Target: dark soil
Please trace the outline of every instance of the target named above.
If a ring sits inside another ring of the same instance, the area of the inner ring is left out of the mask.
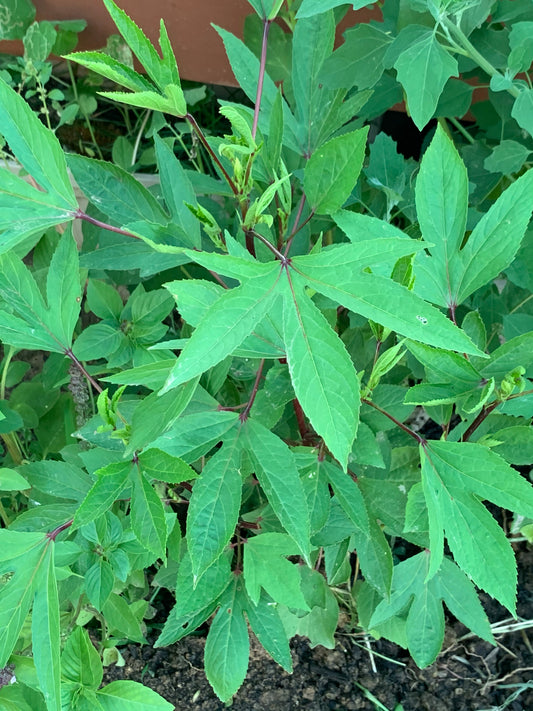
[[[467,631],[460,622],[450,619],[443,652],[432,666],[419,670],[404,650],[384,640],[366,639],[340,630],[334,651],[319,647],[311,649],[304,637],[292,640],[294,672],[288,675],[263,651],[257,640],[252,640],[249,671],[246,680],[233,702],[233,711],[289,711],[296,709],[319,711],[360,709],[374,711],[378,707],[364,694],[366,689],[390,711],[400,703],[405,711],[496,711],[504,708],[510,711],[531,711],[533,707],[533,648],[527,636],[528,630],[509,633],[499,637],[497,648],[474,637],[463,638]],[[167,648],[157,649],[147,646],[130,645],[121,650],[126,662],[125,667],[112,667],[107,670],[106,683],[115,679],[130,679],[141,681],[175,705],[177,710],[219,711],[227,707],[217,699],[205,678],[203,670],[204,637],[191,636]],[[533,551],[522,544],[519,554],[519,580],[518,613],[521,619],[533,619]],[[495,602],[483,596],[491,623],[507,618],[509,614]],[[528,681],[530,685],[512,701],[511,696]]]

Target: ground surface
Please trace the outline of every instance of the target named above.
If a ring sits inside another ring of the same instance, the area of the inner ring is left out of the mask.
[[[443,652],[431,667],[420,671],[403,649],[385,641],[370,641],[372,650],[404,665],[392,663],[374,655],[375,671],[363,638],[339,633],[334,651],[319,647],[311,649],[304,638],[296,638],[292,643],[294,671],[292,675],[286,673],[271,660],[258,643],[252,643],[250,667],[247,678],[231,707],[233,711],[289,711],[303,709],[308,711],[355,710],[375,711],[376,707],[360,687],[367,689],[390,711],[401,703],[405,711],[491,711],[504,708],[510,711],[533,711],[533,684],[513,701],[509,697],[522,685],[533,680],[533,629],[515,632],[499,637],[500,646],[494,647],[476,638],[460,639],[467,631],[461,624],[450,620]],[[123,668],[113,667],[108,670],[107,681],[123,678],[141,681],[175,705],[177,710],[217,711],[226,708],[215,696],[205,678],[203,670],[204,637],[189,637],[168,648],[156,649],[131,645],[121,651],[127,661]],[[518,601],[518,615],[526,619],[533,619],[533,551],[522,545],[518,554],[520,583]],[[509,615],[496,603],[483,597],[491,622],[505,619]]]

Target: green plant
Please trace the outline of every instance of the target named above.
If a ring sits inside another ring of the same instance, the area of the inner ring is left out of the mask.
[[[106,54],[83,51],[68,58],[127,88],[106,98],[186,120],[212,161],[217,177],[186,171],[173,154],[173,140],[154,135],[161,184],[151,193],[118,166],[80,156],[64,155],[56,139],[6,83],[0,81],[0,130],[34,184],[3,171],[0,175],[0,338],[4,345],[0,431],[7,447],[0,475],[1,507],[0,667],[12,660],[18,684],[0,689],[0,706],[22,709],[128,708],[134,699],[145,708],[169,707],[142,687],[116,682],[100,690],[101,663],[83,626],[90,624],[105,662],[116,658],[124,640],[144,641],[158,588],[169,588],[176,598],[155,645],[171,644],[212,618],[205,650],[206,675],[224,702],[238,690],[248,667],[248,624],[275,661],[290,671],[289,638],[306,634],[313,644],[334,645],[339,596],[356,610],[358,626],[406,646],[420,667],[434,662],[445,635],[443,604],[478,636],[493,641],[490,625],[477,596],[476,585],[515,613],[516,566],[510,540],[482,502],[486,501],[533,519],[533,489],[512,466],[532,462],[533,341],[530,285],[517,277],[516,261],[530,262],[530,233],[526,233],[533,208],[533,172],[521,167],[502,177],[469,210],[469,175],[442,119],[419,165],[403,159],[386,135],[376,138],[364,169],[367,130],[355,116],[369,101],[369,93],[323,84],[322,73],[333,57],[336,2],[249,0],[264,26],[259,60],[239,39],[218,27],[236,75],[253,107],[220,102],[232,133],[207,138],[188,108],[163,22],[160,37],[161,56],[113,0],[103,2],[148,76],[144,76]],[[291,81],[285,97],[266,72],[269,29],[280,11],[293,31]],[[28,383],[13,356],[19,348],[50,352],[41,373]],[[435,440],[410,427],[408,417],[417,404],[441,427]],[[85,213],[76,204],[66,166],[91,202]],[[81,251],[70,234],[73,220],[84,222]],[[354,584],[350,556],[354,550],[362,577]]]

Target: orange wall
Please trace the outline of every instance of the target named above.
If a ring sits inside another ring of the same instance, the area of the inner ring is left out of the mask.
[[[235,85],[235,80],[226,58],[221,38],[210,25],[214,23],[242,37],[244,18],[253,10],[246,0],[118,0],[118,4],[131,16],[157,46],[159,19],[163,17],[177,57],[181,75],[185,79],[224,85]],[[97,49],[105,45],[106,36],[117,31],[101,0],[34,0],[37,10],[37,19],[86,19],[89,25],[81,35],[79,49]],[[379,11],[366,8],[356,13],[351,11],[342,24],[342,29],[354,23],[355,16],[358,21],[365,21],[371,16],[380,17]],[[9,42],[0,42],[0,52],[21,52],[21,43]]]

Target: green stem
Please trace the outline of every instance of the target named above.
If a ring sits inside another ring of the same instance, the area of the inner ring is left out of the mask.
[[[4,524],[4,528],[8,528],[10,524],[10,520],[4,507],[0,499],[0,518]]]
[[[6,382],[10,363],[15,353],[15,348],[10,346],[5,356],[0,384],[0,399],[3,400],[5,399]]]
[[[475,145],[476,141],[466,129],[465,129],[457,119],[453,117],[447,117],[447,119],[468,142]]]
[[[503,75],[476,49],[462,30],[447,17],[444,16],[440,21],[442,25],[452,33],[453,33],[473,61],[491,77],[497,76],[503,78]],[[513,85],[506,90],[516,98],[520,95],[520,90]]]
[[[131,167],[133,167],[136,161],[141,139],[148,120],[153,111],[147,110],[144,116],[139,130],[137,134],[133,150],[131,162]]]

